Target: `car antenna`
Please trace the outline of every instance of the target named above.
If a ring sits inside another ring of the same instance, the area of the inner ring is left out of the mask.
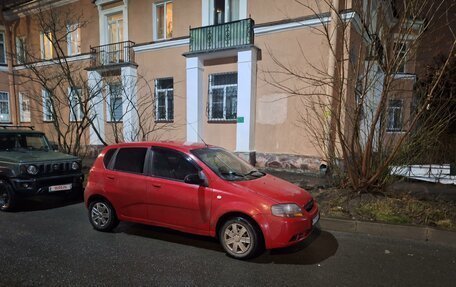
[[[190,122],[189,124],[191,128],[192,128],[194,132],[196,132],[197,135],[199,139],[203,142],[206,147],[209,147],[209,145],[205,142],[203,138],[200,134],[193,126]]]

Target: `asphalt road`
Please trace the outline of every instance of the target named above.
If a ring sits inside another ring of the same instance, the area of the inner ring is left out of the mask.
[[[94,231],[88,222],[86,210],[82,203],[67,204],[60,198],[50,198],[50,203],[27,201],[20,211],[12,213],[0,213],[0,286],[456,286],[456,249],[424,242],[393,240],[365,235],[326,231],[317,232],[306,242],[294,248],[268,252],[253,260],[244,262],[228,258],[214,239],[180,233],[164,229],[122,222],[113,233],[102,233]]]

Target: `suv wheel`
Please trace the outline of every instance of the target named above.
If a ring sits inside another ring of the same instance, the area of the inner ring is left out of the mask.
[[[116,227],[119,222],[116,216],[115,210],[109,202],[100,199],[96,199],[90,203],[89,208],[89,219],[94,229],[105,232],[110,231]]]
[[[256,256],[262,249],[261,232],[248,220],[242,217],[234,217],[225,222],[220,230],[219,237],[221,243],[228,255],[237,259],[247,259]]]
[[[15,198],[14,193],[10,185],[4,181],[0,180],[0,210],[3,211],[12,211],[15,205]]]

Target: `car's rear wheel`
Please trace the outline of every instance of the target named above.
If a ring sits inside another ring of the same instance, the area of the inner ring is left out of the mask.
[[[10,185],[6,182],[0,180],[0,210],[3,211],[10,211],[14,209],[16,201],[14,192]]]
[[[99,199],[95,199],[90,203],[89,208],[89,220],[95,230],[106,232],[110,231],[117,226],[119,222],[116,215],[115,211],[111,204],[105,200]]]
[[[222,245],[228,255],[237,259],[249,259],[259,254],[262,249],[261,231],[247,219],[242,217],[236,217],[229,219],[224,223],[219,232],[219,238]]]

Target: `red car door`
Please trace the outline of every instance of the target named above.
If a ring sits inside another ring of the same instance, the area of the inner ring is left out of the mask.
[[[127,148],[121,148],[117,153],[112,168],[107,170],[105,176],[105,187],[110,200],[119,216],[129,220],[140,221],[147,220],[147,185],[144,165],[147,152],[147,147],[131,147]]]
[[[148,206],[149,217],[152,221],[167,225],[179,227],[197,233],[207,233],[209,230],[211,202],[211,189],[200,185],[184,183],[184,178],[190,174],[196,174],[202,170],[186,155],[177,151],[165,148],[153,148],[151,170],[151,176],[148,180],[149,208]]]

